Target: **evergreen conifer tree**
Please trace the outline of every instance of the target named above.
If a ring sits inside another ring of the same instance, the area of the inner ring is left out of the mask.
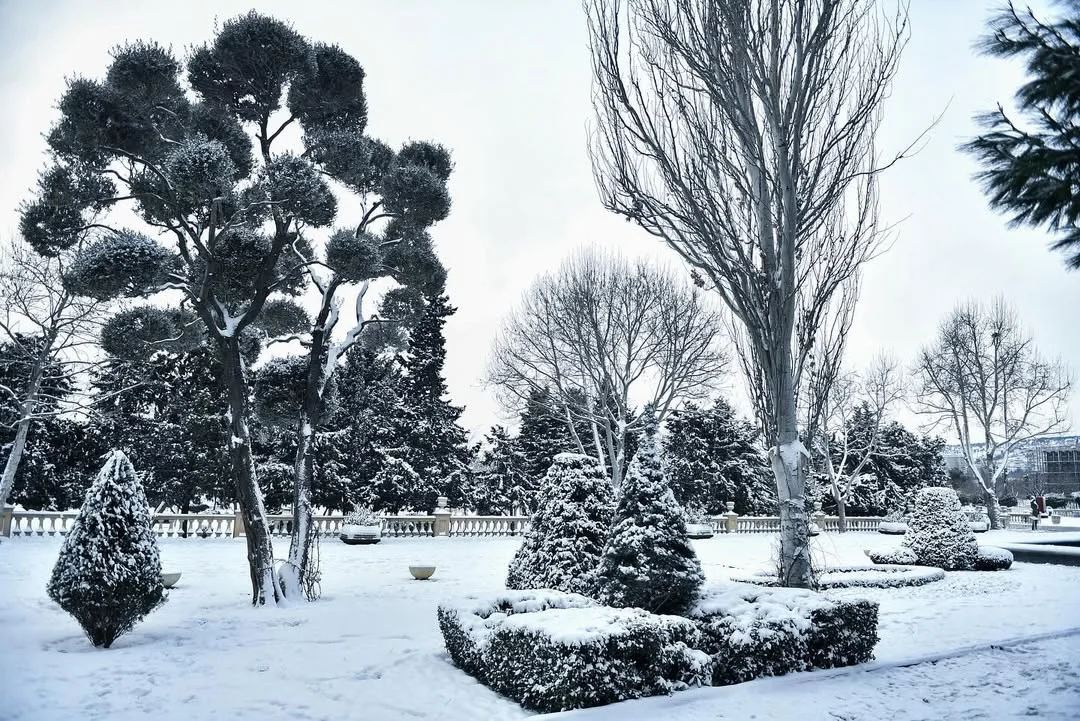
[[[766,458],[760,448],[757,431],[751,424],[738,418],[729,404],[720,398],[713,407],[707,409],[691,405],[672,411],[666,419],[667,435],[664,444],[664,455],[668,480],[677,501],[685,507],[699,507],[709,514],[724,513],[726,501],[734,501],[736,513],[749,514],[776,514],[776,486]]]
[[[65,539],[47,587],[49,596],[77,620],[94,645],[107,647],[165,600],[158,547],[151,525],[151,515],[142,487],[129,460],[121,451],[113,451],[88,492],[72,529]]]
[[[704,578],[700,563],[687,537],[685,514],[667,483],[662,464],[656,417],[651,406],[647,408],[638,450],[630,463],[624,479],[611,530],[599,566],[599,599],[606,604],[619,607],[639,607],[654,613],[681,614],[694,602]]]
[[[547,588],[591,596],[596,593],[598,563],[606,540],[614,506],[610,481],[595,459],[579,454],[564,453],[556,456],[540,487],[537,510],[533,515],[531,525],[510,564],[506,584],[512,589]]]

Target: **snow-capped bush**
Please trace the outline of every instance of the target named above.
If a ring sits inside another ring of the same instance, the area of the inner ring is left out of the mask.
[[[682,614],[693,603],[704,578],[700,563],[687,537],[685,516],[667,483],[662,466],[655,417],[649,409],[638,449],[628,467],[615,513],[612,527],[600,561],[598,598],[603,603],[617,607],[638,607],[652,612]]]
[[[369,507],[365,506],[359,506],[344,517],[343,525],[370,526],[379,526],[381,523],[381,517],[373,510]]]
[[[1006,570],[1010,568],[1014,559],[1013,555],[1009,550],[991,546],[980,546],[978,550],[978,556],[975,563],[975,570],[988,571]]]
[[[612,488],[604,472],[594,459],[583,455],[564,453],[556,456],[541,484],[536,511],[522,544],[510,563],[506,584],[509,589],[547,588],[592,596],[597,589],[597,568],[611,521],[613,509]]]
[[[907,547],[901,546],[896,548],[875,550],[867,550],[866,554],[874,564],[904,565],[915,565],[919,563],[919,558],[913,550]]]
[[[878,604],[861,600],[843,601],[831,599],[813,591],[781,588],[765,588],[739,583],[726,583],[707,588],[687,616],[697,623],[702,635],[703,648],[713,659],[712,685],[727,685],[765,676],[808,670],[815,667],[826,668],[857,664],[871,659],[877,639]]]
[[[493,689],[536,711],[550,712],[595,706],[659,694],[708,683],[711,665],[708,655],[696,649],[698,633],[694,623],[684,618],[651,614],[639,609],[617,609],[598,606],[579,595],[529,592],[504,595],[491,602],[459,607],[439,606],[439,622],[448,651],[455,663]]]
[[[65,539],[47,587],[49,597],[76,619],[95,646],[110,647],[115,639],[133,628],[135,624],[165,600],[160,560],[150,512],[143,489],[130,462],[122,452],[114,450],[87,493],[73,527]]]
[[[880,565],[850,566],[829,569],[822,573],[819,580],[819,589],[830,589],[858,587],[865,588],[897,588],[923,585],[944,579],[946,573],[939,568],[906,564],[884,564]]]
[[[959,500],[955,491],[947,488],[925,488],[918,492],[909,524],[909,529],[901,543],[916,554],[920,565],[934,566],[948,570],[966,570],[974,568],[978,552],[978,544],[965,516],[962,512]]]
[[[882,519],[878,527],[879,532],[884,534],[903,535],[908,529],[908,518],[900,509],[894,509],[886,514]]]

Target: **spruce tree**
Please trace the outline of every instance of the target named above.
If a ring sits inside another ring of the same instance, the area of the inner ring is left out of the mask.
[[[579,452],[567,429],[566,421],[557,415],[554,406],[555,402],[549,390],[545,389],[534,389],[530,393],[520,417],[520,426],[518,436],[518,442],[526,463],[525,472],[533,488],[537,488],[552,464],[556,455],[563,453]]]
[[[591,596],[596,593],[598,563],[606,540],[614,506],[611,483],[594,458],[578,454],[563,453],[556,456],[541,485],[531,525],[509,566],[506,586],[512,589],[547,588]]]
[[[687,537],[685,514],[668,485],[662,464],[656,417],[650,406],[646,411],[638,450],[629,465],[623,484],[612,527],[599,566],[599,599],[605,604],[620,607],[638,607],[654,613],[681,614],[692,605],[704,580],[700,563]]]
[[[113,451],[86,495],[81,510],[64,542],[47,587],[49,596],[77,620],[94,645],[107,647],[165,600],[160,559],[149,508],[141,485],[129,460],[121,451]]]
[[[736,512],[746,515],[770,515],[776,513],[776,487],[768,462],[760,448],[758,433],[752,424],[738,418],[730,405],[720,398],[712,408],[705,409],[691,404],[671,412],[666,419],[667,435],[664,442],[664,456],[669,483],[677,501],[685,507],[700,507],[709,515],[725,512],[725,502],[734,502]]]
[[[472,495],[473,506],[480,515],[507,515],[527,511],[532,506],[532,490],[525,471],[526,459],[519,447],[518,439],[510,436],[507,430],[501,425],[495,425],[486,435],[482,449],[477,454],[477,469],[475,487]]]
[[[395,421],[400,447],[399,457],[414,469],[422,484],[406,492],[405,505],[416,510],[431,510],[439,495],[447,495],[451,505],[463,505],[462,484],[454,481],[468,470],[470,459],[467,434],[458,421],[463,410],[445,399],[447,391],[443,371],[446,353],[443,329],[447,318],[456,312],[444,294],[428,299],[414,327],[409,328],[408,354],[403,363],[405,374],[402,390],[402,413]]]

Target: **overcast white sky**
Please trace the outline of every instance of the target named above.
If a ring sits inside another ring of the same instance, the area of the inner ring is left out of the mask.
[[[459,310],[447,325],[448,355],[446,372],[452,399],[466,406],[464,423],[475,432],[501,419],[495,397],[479,385],[491,340],[502,318],[537,274],[555,266],[578,246],[592,243],[673,261],[662,244],[605,211],[597,200],[586,150],[586,129],[591,118],[590,69],[583,13],[578,0],[360,0],[353,2],[275,0],[256,3],[258,10],[289,20],[309,38],[340,44],[365,66],[371,133],[395,145],[408,138],[437,140],[452,149],[457,169],[451,179],[453,213],[434,229],[441,257],[449,268],[448,294]],[[972,115],[1009,99],[1022,77],[1018,66],[974,55],[972,44],[999,3],[982,0],[911,0],[912,35],[887,110],[880,144],[883,152],[900,150],[944,110],[922,153],[887,174],[881,203],[886,220],[901,221],[894,249],[868,267],[849,357],[856,366],[884,348],[909,363],[957,299],[989,299],[1000,292],[1010,299],[1044,352],[1080,366],[1080,273],[1067,273],[1042,232],[1006,229],[1004,220],[990,211],[972,178],[973,163],[954,148],[975,132]],[[103,75],[110,47],[131,38],[155,39],[180,54],[211,36],[214,21],[250,10],[252,0],[187,0],[175,3],[104,0],[0,0],[0,104],[5,116],[4,142],[0,147],[0,233],[16,232],[18,204],[27,198],[44,160],[42,133],[53,120],[66,75]],[[1080,402],[1072,402],[1073,429],[1080,428]]]

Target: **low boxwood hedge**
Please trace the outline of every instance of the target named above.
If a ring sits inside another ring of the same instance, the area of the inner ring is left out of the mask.
[[[448,652],[457,665],[493,689],[515,700],[527,708],[547,712],[602,705],[628,699],[661,694],[708,683],[711,665],[708,655],[697,649],[699,631],[693,622],[680,617],[655,615],[639,609],[618,609],[599,606],[581,596],[548,591],[507,592],[492,600],[439,607],[439,620]]]

